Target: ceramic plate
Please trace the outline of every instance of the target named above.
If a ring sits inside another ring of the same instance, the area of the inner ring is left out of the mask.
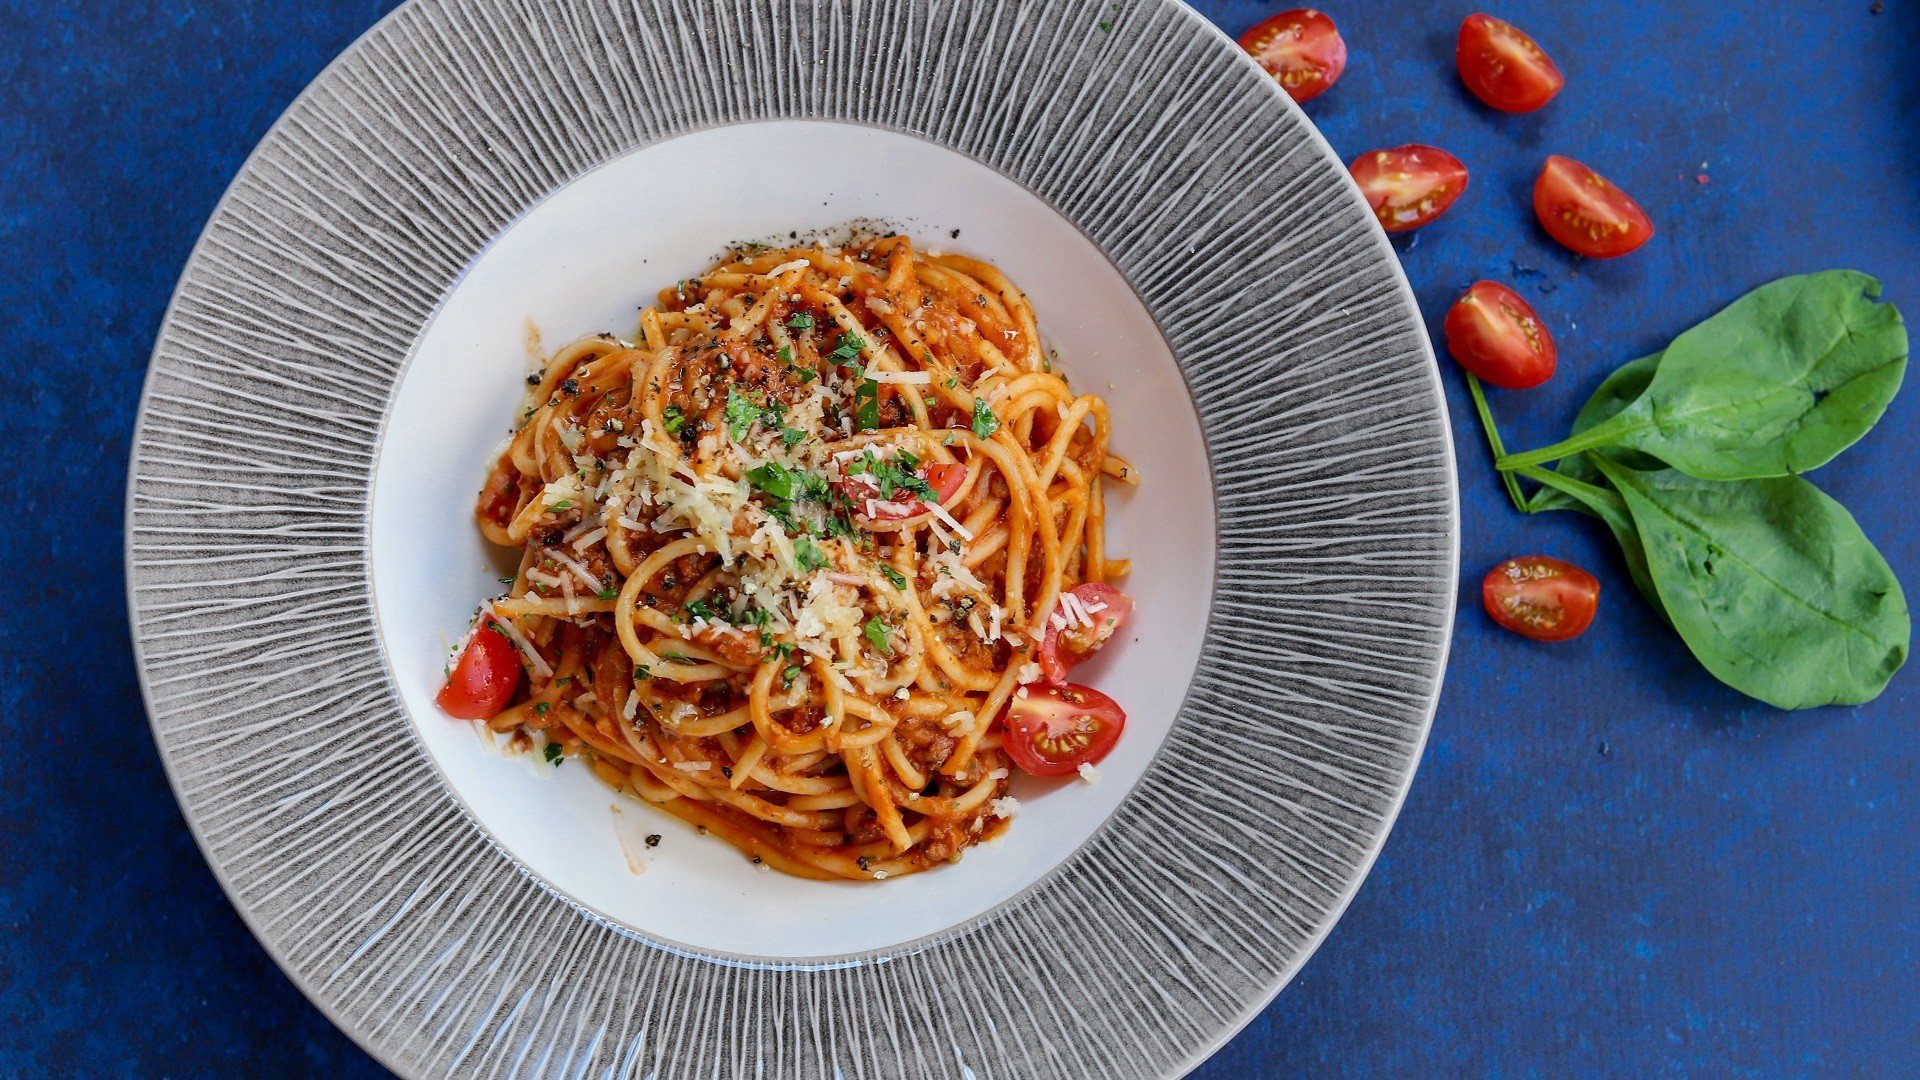
[[[154,729],[186,816],[238,909],[295,982],[348,1033],[403,1075],[1155,1077],[1189,1069],[1265,1004],[1324,936],[1376,854],[1410,780],[1437,693],[1454,596],[1455,510],[1448,436],[1427,339],[1394,257],[1337,160],[1271,80],[1190,9],[1156,0],[1079,11],[1049,3],[415,0],[379,24],[315,82],[270,132],[221,203],[188,265],[156,348],[134,450],[128,529],[132,614]],[[701,270],[731,241],[838,229],[872,224],[997,263],[1026,289],[1065,372],[1112,403],[1117,448],[1142,468],[1143,485],[1112,500],[1109,547],[1132,558],[1140,615],[1087,679],[1128,705],[1129,730],[1094,784],[1027,781],[1009,834],[954,865],[880,886],[759,874],[732,850],[572,769],[501,754],[432,707],[444,654],[500,571],[469,515],[482,467],[513,417],[529,324],[550,344],[631,324],[657,289]]]

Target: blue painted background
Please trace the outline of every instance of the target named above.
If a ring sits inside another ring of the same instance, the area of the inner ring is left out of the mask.
[[[1505,505],[1450,365],[1449,395],[1461,448],[1467,583],[1445,695],[1419,779],[1373,876],[1300,979],[1198,1075],[1607,1074],[1920,1075],[1920,673],[1907,672],[1872,706],[1787,716],[1748,702],[1709,679],[1639,601],[1595,529],[1567,515],[1523,520]],[[120,549],[124,462],[140,380],[169,291],[205,218],[246,153],[301,87],[391,5],[383,1],[0,0],[0,498],[9,581],[0,628],[0,712],[14,747],[0,791],[0,1075],[375,1075],[380,1071],[281,977],[230,909],[182,826],[151,745],[129,659]],[[1451,67],[1452,36],[1469,0],[1325,0],[1353,49],[1345,80],[1307,108],[1343,156],[1415,140],[1448,147],[1472,168],[1472,188],[1449,216],[1399,245],[1430,320],[1476,277],[1504,278],[1533,299],[1562,345],[1562,373],[1545,389],[1496,399],[1511,443],[1535,446],[1558,436],[1582,398],[1613,365],[1649,352],[1750,287],[1784,273],[1846,265],[1881,276],[1889,296],[1920,318],[1920,2],[1903,0],[1727,0],[1507,1],[1492,10],[1532,30],[1568,73],[1568,89],[1542,113],[1515,119],[1484,110],[1459,88]],[[1640,198],[1661,232],[1634,257],[1599,265],[1560,252],[1532,225],[1525,192],[1548,152],[1582,158]],[[1875,433],[1816,479],[1847,505],[1920,597],[1920,517],[1914,510],[1920,390],[1910,390]],[[1534,550],[1565,556],[1601,571],[1608,595],[1596,630],[1571,645],[1539,647],[1490,628],[1470,587],[1498,559]],[[1199,6],[1233,34],[1283,5],[1265,0],[1214,0]]]

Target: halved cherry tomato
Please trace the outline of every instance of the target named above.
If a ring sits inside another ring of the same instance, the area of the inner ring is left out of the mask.
[[[1483,602],[1489,614],[1502,627],[1538,641],[1555,642],[1568,640],[1582,634],[1595,619],[1601,584],[1590,573],[1571,564],[1550,557],[1537,555],[1507,560],[1492,570],[1483,581]]]
[[[845,474],[835,483],[841,492],[867,520],[875,522],[899,521],[917,517],[930,512],[919,496],[897,492],[892,500],[882,500],[880,483],[869,474]],[[967,469],[964,465],[937,462],[926,465],[922,473],[937,502],[944,504],[957,492],[966,479]]]
[[[1005,748],[1016,766],[1035,776],[1058,776],[1075,772],[1081,764],[1097,763],[1111,750],[1123,729],[1126,714],[1116,702],[1098,691],[1080,685],[1070,684],[1056,687],[1027,687],[1016,693],[1007,711]]]
[[[1295,102],[1305,102],[1329,89],[1341,76],[1347,63],[1347,49],[1333,21],[1318,10],[1301,8],[1284,11],[1259,23],[1239,38],[1239,43],[1266,70],[1275,76]]]
[[[1549,102],[1566,83],[1558,67],[1531,37],[1505,21],[1478,12],[1467,17],[1462,24],[1456,48],[1456,61],[1462,81],[1475,96],[1491,107],[1511,114],[1535,111]]]
[[[447,714],[458,719],[475,720],[491,718],[505,708],[517,688],[523,666],[513,645],[502,633],[483,625],[474,631],[448,676],[445,684],[436,697],[436,703]]]
[[[1557,241],[1575,252],[1597,258],[1614,258],[1634,251],[1654,235],[1654,227],[1645,211],[1629,196],[1581,162],[1555,154],[1549,157],[1533,188],[1534,210],[1544,229]]]
[[[1487,383],[1508,389],[1525,389],[1542,384],[1554,374],[1558,350],[1546,328],[1528,302],[1503,284],[1484,280],[1475,283],[1448,312],[1443,327],[1449,351],[1462,366]]]
[[[1430,146],[1411,144],[1367,153],[1354,161],[1349,169],[1385,230],[1392,232],[1409,230],[1429,223],[1447,210],[1468,186],[1468,173],[1464,164],[1448,152]]]
[[[1126,620],[1133,609],[1133,601],[1119,590],[1107,584],[1089,582],[1076,587],[1067,593],[1091,618],[1091,623],[1078,619],[1078,612],[1068,615],[1069,603],[1064,596],[1048,619],[1037,661],[1047,682],[1057,685],[1064,684],[1067,670],[1099,650]]]

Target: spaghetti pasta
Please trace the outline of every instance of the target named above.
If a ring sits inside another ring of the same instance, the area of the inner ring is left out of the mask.
[[[1105,549],[1103,480],[1133,481],[1134,470],[1109,451],[1109,411],[1099,396],[1075,394],[1044,350],[1028,298],[989,263],[917,251],[905,236],[867,237],[840,246],[737,249],[706,274],[663,291],[631,342],[603,333],[564,346],[529,378],[530,399],[481,489],[476,516],[487,538],[522,553],[508,592],[486,606],[474,632],[497,631],[525,667],[484,711],[490,726],[586,760],[604,781],[725,839],[765,866],[811,878],[875,880],[938,866],[1006,826],[1011,763],[997,716],[1043,677],[1035,660],[1047,635],[1092,619],[1067,591],[1123,577],[1129,567]]]

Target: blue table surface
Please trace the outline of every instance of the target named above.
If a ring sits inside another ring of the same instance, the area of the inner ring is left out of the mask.
[[[1271,1007],[1195,1075],[1605,1074],[1920,1075],[1920,672],[1906,672],[1872,705],[1785,715],[1744,699],[1710,679],[1636,596],[1600,533],[1569,514],[1523,519],[1504,503],[1452,365],[1443,361],[1463,471],[1463,594],[1446,689],[1419,776],[1377,867],[1320,951]],[[379,1075],[380,1069],[304,1000],[244,929],[201,859],[168,790],[142,713],[123,604],[121,533],[126,451],[147,356],[172,285],[204,221],[245,155],[299,90],[391,4],[384,1],[0,0],[0,395],[9,407],[0,495],[15,525],[0,541],[17,576],[0,629],[0,713],[23,738],[0,791],[0,1075]],[[1397,243],[1430,324],[1477,277],[1505,279],[1533,299],[1562,347],[1562,373],[1547,388],[1495,400],[1513,444],[1550,442],[1601,377],[1773,276],[1830,267],[1856,267],[1884,280],[1888,297],[1920,315],[1920,2],[1730,0],[1508,1],[1494,11],[1533,31],[1568,73],[1567,90],[1541,114],[1510,118],[1480,107],[1458,86],[1451,60],[1454,30],[1474,0],[1326,0],[1352,48],[1345,79],[1307,109],[1343,157],[1415,140],[1448,147],[1472,168],[1472,188],[1447,218]],[[1920,392],[1908,392],[1864,443],[1819,473],[1913,589],[1920,589],[1920,518],[1911,506],[1920,447]],[[1548,152],[1584,159],[1641,199],[1661,231],[1641,253],[1602,265],[1561,252],[1532,223],[1526,192]],[[1608,593],[1596,629],[1572,644],[1540,647],[1491,628],[1473,594],[1479,575],[1504,556],[1548,551],[1597,569]],[[1283,5],[1265,0],[1214,0],[1199,6],[1232,34]]]

